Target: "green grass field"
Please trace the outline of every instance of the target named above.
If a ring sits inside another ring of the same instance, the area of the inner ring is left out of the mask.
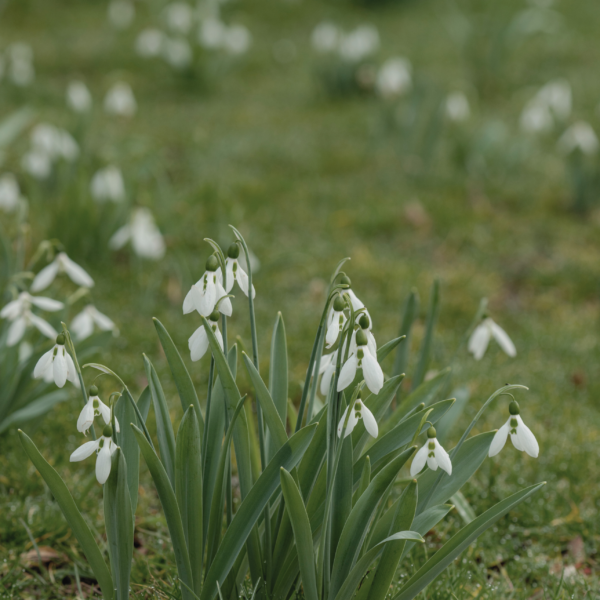
[[[570,121],[587,120],[600,132],[600,82],[594,74],[600,57],[596,2],[554,3],[561,22],[556,32],[513,38],[508,27],[525,2],[414,0],[380,2],[292,0],[240,2],[224,5],[223,14],[252,31],[253,47],[241,57],[202,55],[193,73],[177,73],[158,60],[144,61],[132,51],[138,31],[159,21],[160,1],[137,2],[134,24],[122,32],[109,26],[105,1],[0,0],[0,51],[14,41],[25,41],[33,47],[36,81],[24,89],[0,81],[0,117],[26,104],[34,110],[36,119],[65,127],[79,139],[83,154],[77,172],[66,166],[43,184],[21,173],[20,158],[28,145],[26,133],[7,150],[0,171],[15,172],[30,203],[31,253],[42,239],[58,237],[95,278],[94,303],[118,324],[122,334],[101,351],[99,361],[115,368],[137,394],[145,387],[142,353],[147,354],[166,378],[169,371],[151,320],[154,315],[166,324],[201,391],[206,389],[209,361],[189,362],[186,339],[200,323],[197,317],[180,313],[184,294],[202,273],[210,248],[202,239],[210,236],[226,248],[233,239],[227,224],[238,226],[262,265],[255,277],[257,318],[264,334],[258,340],[266,368],[272,323],[280,309],[286,322],[290,359],[290,397],[297,406],[329,276],[341,258],[351,256],[346,268],[360,297],[369,308],[380,344],[397,336],[402,302],[412,287],[418,288],[424,318],[431,281],[441,279],[442,305],[431,368],[447,367],[483,296],[488,298],[491,314],[511,335],[519,354],[509,360],[493,342],[482,362],[476,362],[461,348],[454,383],[469,385],[471,399],[451,439],[456,439],[488,396],[506,382],[526,384],[531,391],[519,395],[523,416],[541,443],[538,461],[508,446],[497,458],[487,460],[463,492],[477,513],[526,485],[547,480],[547,486],[478,539],[421,597],[430,600],[600,598],[599,540],[600,478],[600,194],[582,211],[576,211],[564,159],[555,149],[558,132],[532,138],[519,131],[520,109],[542,84],[559,77],[569,79],[574,93]],[[12,430],[0,437],[0,599],[76,598],[74,565],[81,573],[84,597],[90,597],[89,569],[74,537]],[[309,45],[313,27],[326,18],[349,29],[367,21],[378,27],[382,44],[374,62],[398,55],[409,58],[413,67],[413,95],[392,103],[370,94],[328,96],[317,74],[321,61]],[[167,242],[167,256],[156,264],[106,247],[122,213],[96,208],[88,193],[90,174],[110,161],[124,172],[129,204],[150,207]],[[136,598],[178,598],[176,574],[161,506],[142,460],[142,489],[137,515],[132,589]],[[67,458],[80,442],[75,428],[80,399],[74,395],[42,419],[23,428],[73,489],[74,496],[102,536],[101,494],[90,463],[70,464]],[[105,115],[100,104],[110,84],[120,79],[132,84],[139,112],[129,121]],[[462,524],[455,510],[398,571],[406,578]],[[436,122],[436,105],[455,88],[467,92],[472,117],[460,127]],[[91,116],[83,121],[65,108],[64,90],[71,79],[85,80],[95,100]],[[228,335],[250,348],[248,317],[238,291]],[[499,427],[507,417],[503,400],[488,410],[476,432]],[[27,529],[39,544],[56,552],[40,569]],[[166,389],[174,417],[180,413],[174,385]],[[4,232],[15,231],[10,217],[1,212]],[[415,349],[423,334],[422,319],[412,340]],[[253,392],[249,380],[242,377],[242,391]],[[463,44],[456,39],[467,28]]]

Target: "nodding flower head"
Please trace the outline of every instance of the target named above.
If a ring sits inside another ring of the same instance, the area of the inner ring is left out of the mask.
[[[47,382],[54,380],[55,384],[62,389],[68,379],[77,387],[79,387],[79,381],[73,360],[65,348],[65,334],[59,334],[56,339],[56,343],[54,347],[43,355],[37,363],[33,373],[33,378],[42,378]]]
[[[89,393],[88,400],[80,414],[77,423],[77,430],[85,435],[92,425],[96,416],[101,416],[106,425],[110,424],[111,418],[111,413],[110,409],[106,404],[102,402],[98,395],[99,391],[97,385],[92,385],[89,389]],[[115,424],[117,432],[121,431],[117,420],[115,416]]]
[[[449,455],[437,440],[437,434],[435,429],[432,425],[427,431],[427,442],[423,446],[416,454],[413,460],[410,471],[411,476],[417,475],[423,468],[426,464],[431,470],[436,471],[439,467],[450,475],[452,474],[452,464]]]
[[[331,310],[330,311],[327,324],[326,339],[326,344],[327,348],[331,348],[337,340],[341,331],[342,331],[347,319],[344,313],[346,306],[344,299],[338,294],[333,301]]]
[[[373,394],[377,394],[383,386],[384,380],[383,372],[377,360],[377,356],[376,351],[373,353],[370,347],[368,336],[364,329],[357,329],[355,336],[356,348],[352,349],[350,354],[346,362],[342,368],[339,377],[337,391],[341,391],[347,388],[354,380],[358,369],[362,369],[362,373],[367,386]]]
[[[377,422],[373,414],[363,403],[359,392],[358,396],[351,407],[347,407],[342,416],[339,422],[337,431],[338,437],[341,437],[344,430],[349,409],[351,408],[351,413],[348,418],[348,422],[345,429],[344,438],[351,434],[360,419],[363,419],[365,428],[370,435],[375,438],[378,436],[378,427]]]
[[[190,352],[192,361],[198,361],[204,356],[210,345],[207,333],[203,324],[191,336],[188,341],[188,345]],[[218,323],[220,315],[219,311],[215,310],[208,316],[208,322],[222,350],[223,348],[223,340],[222,335],[218,327]]]
[[[247,297],[249,294],[249,279],[247,274],[240,265],[238,260],[240,253],[240,249],[238,243],[233,243],[228,247],[227,256],[225,261],[226,265],[226,275],[225,288],[228,294],[231,291],[235,282]],[[252,297],[255,298],[255,289],[253,284],[252,289]],[[222,274],[219,268],[219,276],[222,283]]]
[[[512,357],[516,356],[516,349],[512,341],[506,332],[489,317],[485,316],[473,332],[468,343],[468,351],[473,354],[475,360],[480,360],[484,355],[487,349],[490,339],[493,337],[508,356]]]
[[[85,443],[72,453],[70,457],[70,462],[78,462],[90,456],[95,452],[97,453],[96,468],[96,478],[100,484],[104,484],[110,475],[111,467],[111,456],[116,451],[117,447],[113,439],[113,430],[111,425],[108,424],[104,427],[102,436],[97,439]]]
[[[218,302],[218,311],[230,317],[232,313],[232,305],[230,299],[225,297],[228,295],[221,282],[221,278],[218,258],[213,254],[206,260],[206,271],[198,282],[194,284],[184,299],[183,308],[184,315],[197,310],[199,314],[208,317],[213,311]]]
[[[533,433],[524,423],[520,415],[520,407],[514,399],[509,406],[509,410],[510,416],[506,422],[496,433],[491,443],[488,456],[492,457],[498,454],[503,448],[509,435],[514,446],[517,450],[525,452],[533,458],[539,457],[539,445]]]

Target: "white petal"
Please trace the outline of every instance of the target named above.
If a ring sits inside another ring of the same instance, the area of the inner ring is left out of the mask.
[[[491,322],[490,326],[491,328],[491,333],[502,349],[510,358],[516,356],[516,349],[513,342],[505,331],[498,325],[494,322]]]
[[[80,266],[69,258],[65,253],[61,253],[60,258],[65,271],[71,280],[78,285],[86,288],[90,288],[94,286],[94,282],[90,275]]]
[[[223,338],[221,333],[217,326],[216,329],[214,331],[215,336],[221,348],[222,351],[223,349]]]
[[[363,308],[364,308],[364,304],[358,298],[355,294],[352,289],[348,289],[343,292],[348,294],[350,298],[354,311],[357,311]]]
[[[375,438],[378,437],[378,425],[376,420],[372,412],[363,404],[362,407],[361,413],[364,424],[367,431],[371,436]]]
[[[506,443],[509,432],[510,427],[508,421],[497,431],[492,440],[489,451],[488,456],[492,457],[498,454],[502,450]]]
[[[11,320],[15,319],[21,312],[23,307],[23,303],[20,297],[8,303],[4,306],[0,312],[0,318],[7,318]]]
[[[439,465],[435,456],[431,456],[430,457],[428,453],[427,460],[427,464],[429,468],[433,471],[437,471]]]
[[[92,306],[90,310],[93,319],[99,328],[104,331],[108,331],[115,330],[116,326],[114,322],[107,316],[102,313]]]
[[[104,444],[99,453],[96,462],[96,478],[100,484],[104,484],[110,475],[111,465],[111,438],[104,438]]]
[[[67,361],[65,357],[65,353],[64,346],[59,346],[58,350],[53,362],[53,375],[54,381],[57,386],[61,388],[65,385],[67,378],[68,372],[68,368]]]
[[[20,342],[24,335],[27,327],[27,320],[23,317],[19,317],[10,324],[7,335],[6,344],[9,348],[13,346]]]
[[[337,433],[338,437],[341,437],[342,431],[343,426],[348,412],[348,406],[344,411],[338,424]]]
[[[91,336],[94,330],[93,319],[88,310],[85,309],[75,316],[75,317],[71,323],[70,328],[77,340],[84,340]]]
[[[234,264],[238,262],[228,257],[226,260],[226,284],[225,288],[228,294],[232,290],[235,280],[233,269]]]
[[[43,376],[52,364],[54,349],[56,346],[41,356],[37,363],[33,373],[33,378],[39,378]]]
[[[340,329],[339,324],[339,320],[338,313],[334,311],[331,316],[332,316],[328,325],[326,336],[326,345],[329,349],[336,341],[338,337]]]
[[[194,302],[194,298],[193,285],[192,287],[185,297],[183,304],[183,314],[189,314],[195,310]]]
[[[332,360],[336,354],[336,352],[326,355],[322,355],[319,366],[318,374],[320,374],[324,372],[330,364],[331,364]]]
[[[77,430],[82,433],[86,433],[93,423],[94,419],[94,410],[93,406],[92,399],[90,399],[83,408],[78,418],[77,425]]]
[[[377,344],[374,336],[370,330],[367,331],[368,348],[372,356],[375,357],[377,356]]]
[[[201,359],[209,348],[209,341],[204,327],[202,324],[191,336],[188,341],[192,361],[197,361]]]
[[[448,454],[445,450],[439,443],[435,438],[435,448],[434,452],[435,454],[435,458],[441,469],[447,472],[448,476],[452,474],[452,465],[451,460]]]
[[[523,447],[519,438],[516,434],[511,434],[511,440],[515,448],[520,451],[524,451],[524,447]]]
[[[39,316],[30,313],[30,321],[42,334],[51,339],[55,339],[58,335],[57,331],[52,326]]]
[[[98,410],[104,421],[107,425],[110,421],[111,414],[110,412],[110,408],[97,397],[94,398],[99,401],[99,405]]]
[[[326,398],[328,396],[332,381],[332,379],[335,373],[335,364],[331,364],[324,372],[321,380],[320,389],[321,394]]]
[[[219,281],[217,281],[215,285],[216,293],[216,301],[220,301],[218,305],[219,311],[227,316],[232,316],[232,304],[230,298],[220,299],[227,295],[227,293]]]
[[[340,375],[338,381],[337,391],[342,391],[347,387],[354,381],[356,374],[358,363],[358,359],[356,354],[354,352],[348,359],[341,369]]]
[[[125,225],[117,230],[112,236],[109,241],[108,245],[111,250],[118,250],[125,246],[126,243],[130,240],[131,236],[131,228],[129,225]]]
[[[62,302],[50,298],[44,297],[39,297],[31,296],[29,299],[33,305],[46,311],[52,312],[60,310],[65,306]]]
[[[490,329],[485,323],[481,323],[474,331],[468,343],[468,350],[473,354],[475,359],[479,360],[483,357],[488,346],[491,334]]]
[[[352,432],[358,422],[358,418],[356,416],[356,411],[352,409],[345,431],[344,438],[348,437]],[[343,415],[343,416],[338,425],[338,437],[340,437],[343,431],[348,408],[347,408]]]
[[[371,392],[377,395],[383,386],[384,380],[383,372],[375,357],[374,359],[367,347],[364,350],[364,355],[362,361],[362,369],[364,378],[367,385]]]
[[[539,455],[539,445],[534,435],[528,427],[524,423],[520,415],[516,416],[518,422],[517,435],[519,442],[525,452],[533,458],[537,458]]]
[[[80,386],[79,378],[72,358],[68,352],[65,352],[65,357],[67,365],[67,379],[73,383],[78,389]]]
[[[73,452],[70,457],[70,462],[77,462],[85,459],[93,454],[97,450],[100,439],[91,441],[85,443]]]
[[[416,454],[411,465],[410,472],[411,477],[413,477],[420,473],[426,464],[428,452],[428,442],[426,442],[424,446],[422,446]]]
[[[38,292],[42,290],[47,288],[53,281],[58,273],[59,267],[57,260],[55,260],[39,272],[34,279],[30,288],[31,292]]]

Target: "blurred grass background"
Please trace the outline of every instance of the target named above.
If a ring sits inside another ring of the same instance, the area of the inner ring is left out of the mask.
[[[0,47],[22,40],[34,47],[36,84],[22,89],[0,83],[0,115],[30,105],[40,118],[72,131],[83,150],[77,168],[64,164],[47,183],[20,177],[21,188],[30,201],[32,251],[41,239],[56,236],[96,280],[95,302],[122,330],[101,358],[138,391],[144,386],[141,352],[149,354],[167,381],[168,375],[150,317],[157,316],[170,331],[202,391],[208,376],[208,359],[190,364],[185,343],[200,321],[180,313],[184,294],[203,271],[209,248],[202,239],[210,236],[226,247],[232,239],[227,224],[237,225],[262,265],[255,277],[262,365],[267,366],[271,329],[278,309],[285,318],[291,367],[290,397],[297,403],[330,272],[345,255],[356,292],[369,308],[380,344],[396,336],[402,300],[413,286],[419,290],[423,314],[433,278],[442,280],[442,304],[432,368],[446,366],[484,295],[489,298],[491,315],[509,332],[519,350],[516,360],[507,359],[494,344],[479,364],[463,353],[455,381],[470,385],[471,400],[462,420],[465,425],[488,395],[506,382],[527,384],[531,392],[519,396],[523,416],[540,441],[541,455],[537,462],[508,446],[498,458],[486,461],[465,492],[477,512],[531,482],[546,480],[549,486],[485,534],[427,592],[426,598],[554,598],[565,566],[565,584],[558,598],[596,598],[600,592],[599,568],[600,448],[599,371],[600,203],[575,213],[564,160],[554,151],[554,137],[528,138],[518,131],[520,110],[537,88],[555,77],[567,78],[573,87],[574,116],[599,126],[600,82],[593,76],[600,57],[595,1],[554,4],[562,23],[557,33],[533,35],[513,44],[505,32],[516,14],[529,6],[521,1],[442,0],[370,2],[295,0],[239,2],[223,6],[223,13],[246,25],[254,37],[250,52],[234,60],[206,57],[196,70],[181,75],[158,61],[143,61],[132,52],[136,35],[162,8],[162,2],[137,2],[134,25],[120,32],[107,23],[105,1],[7,0],[0,4]],[[0,588],[1,598],[74,598],[73,561],[86,581],[85,559],[12,431],[0,438]],[[426,108],[454,89],[464,89],[471,103],[472,116],[459,132],[444,125],[432,150],[427,148],[426,136],[409,118],[395,119],[396,108],[369,94],[328,97],[315,74],[319,60],[309,46],[312,28],[325,18],[348,28],[367,22],[377,25],[381,40],[380,58],[403,55],[412,61],[418,123],[431,123],[435,112]],[[109,161],[122,167],[130,203],[150,207],[167,242],[167,256],[157,263],[147,263],[125,251],[111,253],[105,248],[121,209],[98,211],[87,192],[92,172]],[[100,493],[90,464],[71,466],[67,458],[80,441],[74,433],[79,404],[75,398],[26,429],[63,477],[74,484],[75,499],[88,511],[92,526],[99,526]],[[147,485],[139,508],[134,592],[141,598],[177,597],[174,569],[159,501]],[[118,79],[131,83],[139,109],[130,121],[104,115],[101,108],[103,94]],[[83,119],[67,111],[63,95],[69,80],[85,80],[95,100],[92,115]],[[49,570],[20,557],[32,548],[23,520],[39,543],[56,551]],[[228,333],[250,343],[245,301],[238,292]],[[427,539],[430,553],[461,524],[455,515]],[[1,169],[16,172],[28,139],[24,135],[6,155]],[[500,402],[487,413],[477,431],[501,426],[507,408]],[[466,169],[458,156],[465,143],[485,167]],[[167,383],[174,418],[180,418],[174,387]],[[409,574],[424,557],[418,552],[403,568]],[[467,22],[469,36],[456,41]],[[473,140],[492,139],[480,148]]]

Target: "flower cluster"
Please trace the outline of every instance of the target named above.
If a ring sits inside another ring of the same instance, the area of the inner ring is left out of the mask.
[[[61,159],[71,163],[79,157],[80,151],[78,144],[68,131],[46,123],[40,123],[32,129],[30,137],[31,146],[21,160],[23,169],[36,179],[47,179],[51,173],[54,163]]]

